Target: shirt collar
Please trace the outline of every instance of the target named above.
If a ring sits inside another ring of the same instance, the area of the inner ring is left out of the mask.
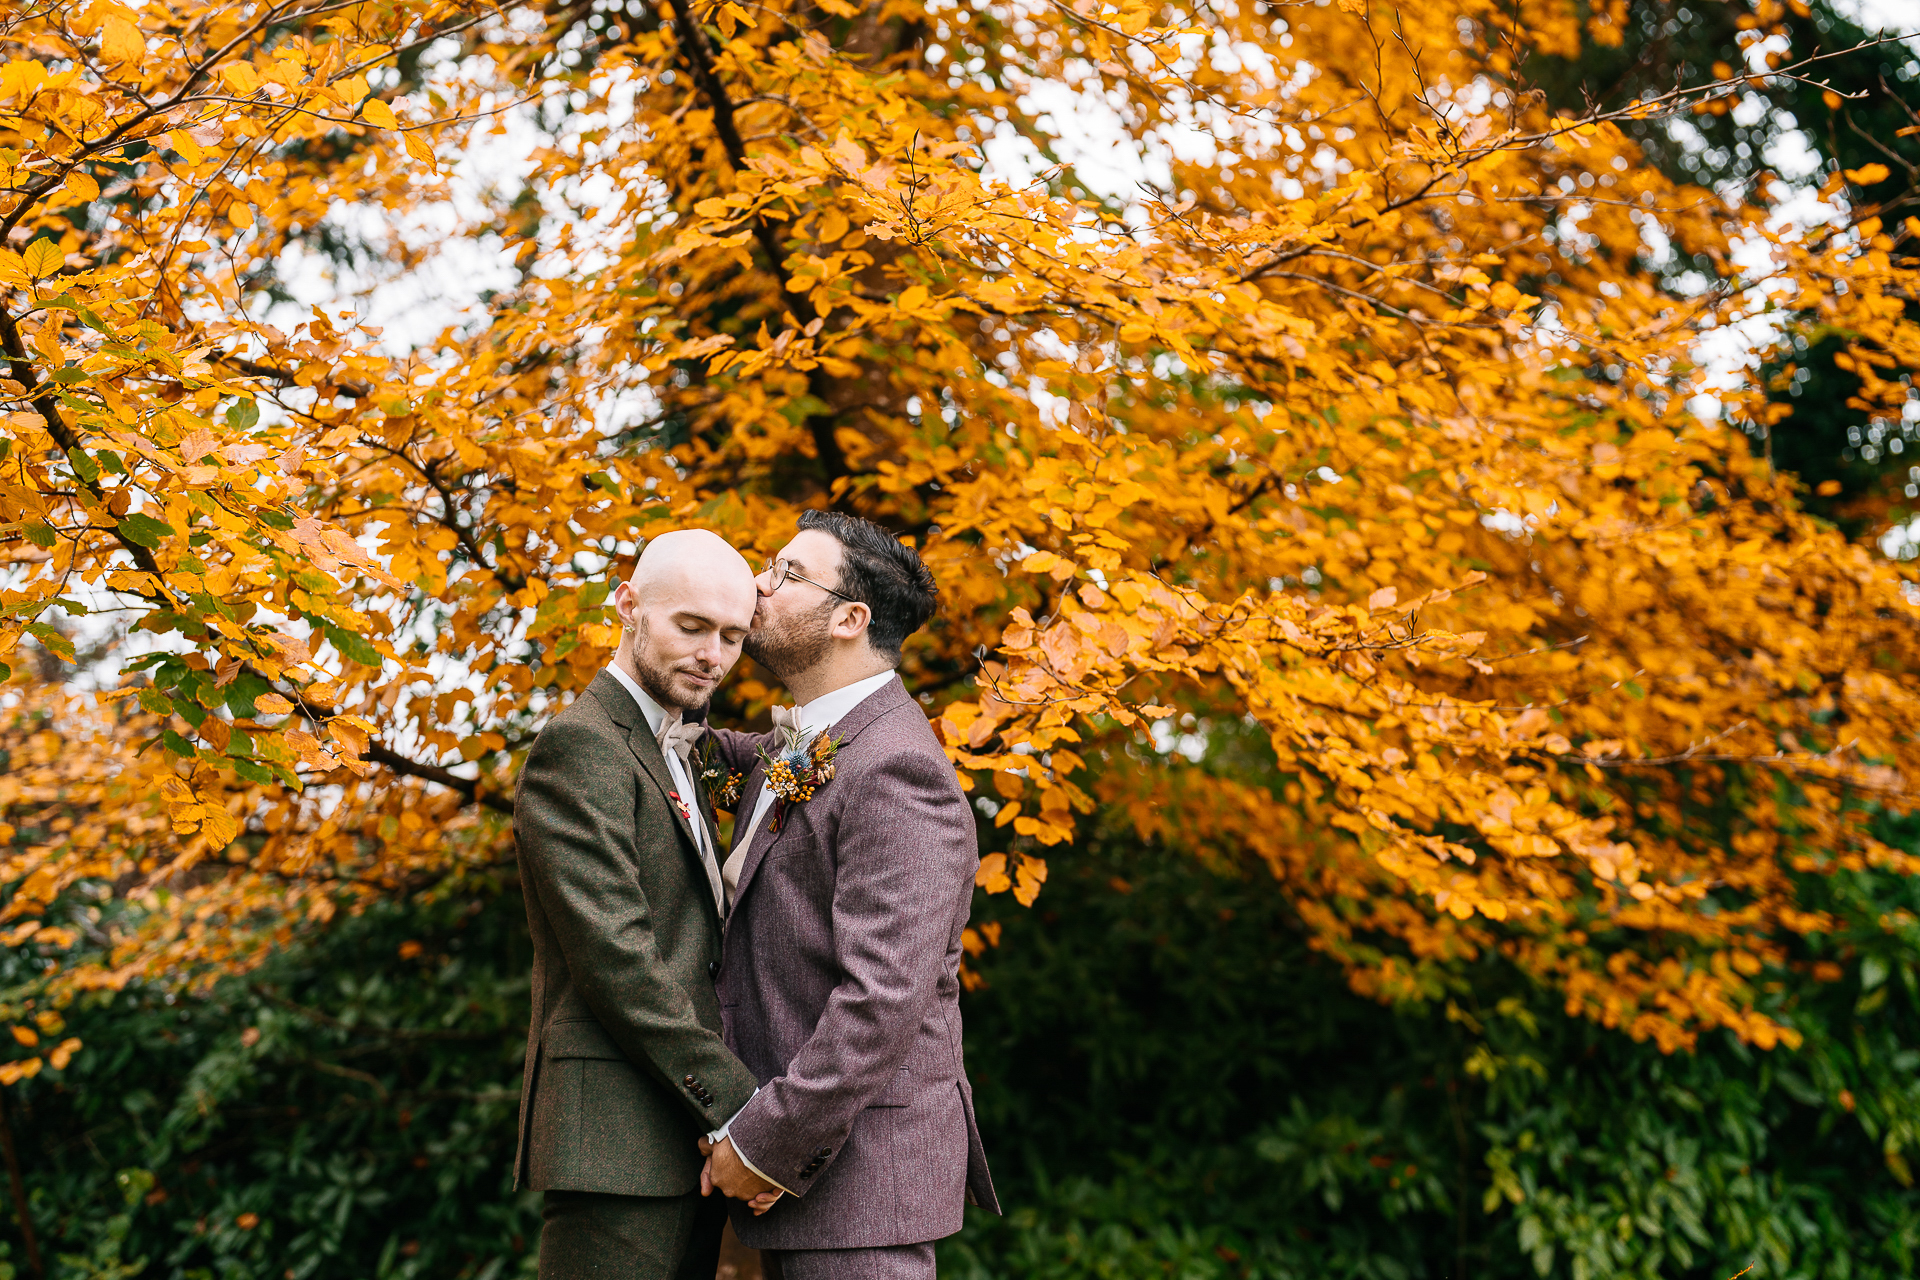
[[[669,722],[669,712],[645,691],[643,687],[616,663],[609,664],[607,670],[618,680],[639,706],[647,720],[650,730],[657,738],[663,725]],[[671,718],[676,723],[680,718],[676,712]]]
[[[889,670],[831,691],[802,706],[796,705],[795,711],[803,728],[810,731],[828,729],[870,696],[898,679],[897,671]]]

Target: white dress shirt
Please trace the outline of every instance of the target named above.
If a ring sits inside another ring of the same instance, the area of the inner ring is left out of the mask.
[[[678,793],[685,807],[698,851],[704,860],[716,860],[716,850],[712,847],[698,800],[698,795],[686,764],[675,751],[663,751],[667,765]],[[657,739],[664,725],[680,721],[679,712],[670,713],[645,691],[643,687],[615,663],[606,668],[624,687],[640,707],[651,731]],[[716,904],[724,918],[726,905],[723,901]]]
[[[825,732],[866,699],[899,678],[896,671],[889,670],[836,689],[806,704],[795,704],[793,713],[802,729],[809,732]],[[776,797],[763,783],[747,827],[737,840],[721,872],[730,903],[737,894],[738,880],[748,851]],[[735,1143],[735,1153],[749,1170],[781,1192],[790,1194],[790,1190],[769,1176]],[[730,1120],[707,1136],[713,1144],[729,1137]]]

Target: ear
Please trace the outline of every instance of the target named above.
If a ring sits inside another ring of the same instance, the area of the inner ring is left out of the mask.
[[[863,602],[845,602],[837,609],[829,629],[830,636],[837,640],[858,640],[864,637],[867,631],[871,615],[869,606]]]
[[[629,583],[623,580],[614,589],[613,598],[616,615],[623,628],[637,625],[637,602]]]

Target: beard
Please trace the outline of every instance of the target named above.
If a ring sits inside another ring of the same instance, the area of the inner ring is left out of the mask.
[[[781,681],[785,681],[819,663],[831,648],[830,619],[837,601],[828,599],[820,609],[784,623],[771,621],[753,628],[744,639],[743,652]]]
[[[635,643],[631,657],[634,676],[644,691],[662,707],[670,710],[677,709],[685,713],[698,713],[708,707],[714,688],[699,688],[680,678],[680,673],[670,666],[655,665],[645,652],[643,643]],[[644,642],[648,635],[648,620],[642,615],[638,629],[640,641]]]

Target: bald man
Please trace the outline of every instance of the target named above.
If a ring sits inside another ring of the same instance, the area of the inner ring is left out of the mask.
[[[702,727],[682,713],[701,711],[738,658],[758,598],[751,568],[726,542],[706,531],[679,531],[653,538],[613,600],[623,633],[612,663],[536,738],[519,783],[513,824],[533,946],[532,1013],[523,1083],[516,1185],[544,1192],[540,1280],[714,1280],[725,1210],[719,1197],[701,1197],[699,1137],[728,1121],[754,1093],[756,1078],[725,1046],[712,976],[720,957],[724,902],[712,808],[695,765],[684,757]]]

